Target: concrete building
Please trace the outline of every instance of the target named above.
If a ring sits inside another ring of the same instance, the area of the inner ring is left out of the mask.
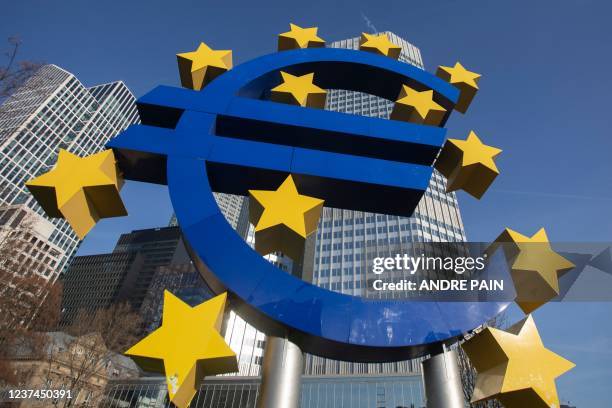
[[[143,265],[143,257],[136,252],[127,252],[123,253],[116,253],[82,256],[78,256],[73,259],[68,270],[62,278],[64,286],[62,302],[62,315],[61,324],[65,325],[73,322],[80,309],[91,311],[108,308],[112,304],[119,300],[119,294],[125,284],[131,280],[130,276],[137,276]]]
[[[118,294],[118,299],[129,301],[135,309],[139,310],[144,301],[157,268],[172,265],[190,263],[190,258],[188,254],[179,227],[166,227],[133,231],[127,234],[122,234],[113,250],[113,254],[132,253],[136,252],[142,256],[143,263],[137,274],[128,277]]]
[[[53,224],[23,204],[0,206],[0,267],[3,271],[21,274],[34,274],[48,282],[54,278],[56,269],[64,257],[64,253],[61,248],[51,242],[50,238],[54,230]]]
[[[64,324],[69,323],[81,307],[90,310],[108,307],[111,303],[126,301],[136,310],[140,311],[158,268],[173,265],[191,263],[178,226],[152,229],[139,230],[121,235],[112,253],[75,257],[64,277],[63,320]]]
[[[39,400],[30,398],[15,402],[12,406],[35,407],[62,406],[66,402],[66,406],[99,407],[103,400],[108,383],[112,380],[131,380],[140,376],[140,370],[131,359],[107,349],[99,333],[92,333],[78,337],[71,336],[62,332],[50,332],[44,334],[40,341],[22,341],[12,348],[7,356],[1,357],[14,372],[20,383],[6,388],[13,389],[29,389],[47,393],[41,390],[57,390],[56,397],[44,397]],[[6,401],[8,390],[0,391],[2,401]]]
[[[24,186],[27,181],[51,169],[61,148],[81,156],[101,151],[108,140],[130,125],[139,121],[134,96],[121,81],[86,88],[74,75],[55,65],[44,65],[0,106],[0,206],[24,204],[40,215],[45,214]],[[79,241],[66,221],[53,218],[49,241],[61,250],[61,257],[50,280],[54,281],[63,270],[77,249]]]

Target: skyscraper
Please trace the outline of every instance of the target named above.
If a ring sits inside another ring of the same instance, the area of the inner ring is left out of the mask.
[[[64,309],[63,324],[69,324],[80,308],[91,310],[109,307],[110,303],[128,301],[135,310],[139,310],[146,321],[149,317],[141,308],[150,289],[151,284],[158,269],[166,266],[187,264],[192,268],[179,227],[166,227],[133,231],[129,233],[121,235],[112,253],[75,257],[64,277],[64,292],[62,308]],[[156,310],[158,306],[149,303],[146,310]],[[161,304],[161,297],[156,300]],[[145,321],[147,325],[151,322]]]
[[[324,208],[317,233],[310,265],[305,263],[305,276],[311,276],[314,284],[334,291],[357,296],[372,296],[366,289],[372,276],[368,266],[374,256],[388,256],[411,251],[411,243],[419,242],[466,241],[455,193],[445,193],[446,179],[435,170],[429,186],[411,218],[329,208]],[[393,363],[371,364],[336,361],[308,355],[305,362],[305,373],[310,375],[407,373],[420,371],[420,361],[414,360]],[[393,107],[393,102],[374,96],[345,90],[328,90],[326,109],[342,112],[388,119]],[[393,33],[385,31],[391,42],[401,47],[400,61],[424,68],[419,49]],[[359,49],[359,37],[332,42],[329,47],[338,48]]]
[[[55,65],[44,65],[0,106],[0,205],[24,204],[42,216],[42,210],[25,188],[27,181],[49,170],[55,163],[59,149],[64,149],[81,156],[101,151],[108,140],[122,130],[139,120],[134,97],[125,85],[119,81],[87,88],[72,74]],[[59,219],[52,219],[53,230],[48,241],[60,248],[63,253],[50,280],[54,281],[77,249],[79,241],[66,221]]]
[[[91,312],[101,309],[105,309],[118,300],[118,295],[126,280],[130,280],[129,277],[137,275],[143,264],[143,259],[137,252],[129,252],[125,253],[116,253],[100,254],[74,257],[67,271],[62,275],[63,286],[61,325],[68,325],[72,323],[81,309]]]

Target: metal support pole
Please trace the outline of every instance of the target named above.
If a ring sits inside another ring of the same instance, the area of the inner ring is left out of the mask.
[[[442,352],[431,357],[422,363],[423,375],[427,408],[465,408],[465,403],[460,373],[457,361],[457,354],[456,350],[447,350],[444,346]]]
[[[301,379],[304,361],[302,352],[300,348],[289,340],[279,337],[267,336],[263,359],[262,376],[262,380],[256,407],[259,408],[298,408],[299,404],[301,387]]]

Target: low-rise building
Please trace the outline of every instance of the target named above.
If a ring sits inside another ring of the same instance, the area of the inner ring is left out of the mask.
[[[100,405],[107,385],[111,380],[132,380],[140,376],[140,371],[131,359],[108,349],[100,335],[96,333],[75,337],[62,332],[49,332],[13,344],[9,353],[2,358],[6,364],[14,373],[19,383],[5,388],[35,390],[59,390],[58,394],[39,393],[39,399],[31,398],[15,401],[23,407],[38,406],[42,407],[55,405],[59,399],[71,399],[71,406],[96,407]],[[9,396],[6,390],[3,394],[4,400]]]

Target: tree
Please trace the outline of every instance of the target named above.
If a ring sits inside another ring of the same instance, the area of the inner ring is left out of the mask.
[[[30,358],[42,358],[47,345],[47,338],[44,332],[55,330],[59,321],[63,288],[60,283],[47,280],[29,263],[24,255],[32,249],[31,237],[35,234],[33,220],[26,212],[22,212],[23,216],[5,217],[9,213],[4,211],[2,219],[15,221],[0,226],[0,384],[14,386],[25,383],[32,373],[27,370],[16,370],[14,361],[19,353],[26,352]]]
[[[33,367],[24,366],[18,367],[14,362],[22,357],[21,353],[26,353],[29,359],[44,359],[44,353],[48,346],[48,339],[44,332],[55,328],[59,320],[62,288],[60,284],[54,284],[48,289],[37,286],[37,280],[30,277],[25,278],[20,282],[13,277],[12,283],[18,282],[11,289],[10,294],[5,290],[0,299],[3,309],[10,313],[3,314],[2,325],[0,329],[0,387],[7,388],[14,388],[28,383],[29,379],[35,374]],[[42,304],[30,301],[36,297],[23,294],[22,290],[35,290],[40,293],[48,292]],[[3,407],[19,406],[17,404],[5,403]],[[30,322],[28,326],[18,323],[24,321]],[[32,315],[33,310],[37,311]]]
[[[9,50],[5,53],[6,59],[5,65],[0,67],[0,104],[20,86],[39,68],[41,64],[25,61],[17,61],[17,57],[21,42],[18,37],[13,36],[8,38]]]
[[[34,359],[43,358],[48,342],[45,332],[55,329],[59,321],[62,287],[60,283],[39,287],[37,278],[27,277],[17,281],[13,276],[12,283],[18,282],[9,291],[5,290],[0,298],[2,313],[2,324],[0,328],[0,386],[15,386],[26,383],[33,373],[29,370],[17,370],[12,362],[20,351],[27,351],[28,357]],[[31,301],[37,297],[25,294],[24,290],[28,290],[46,294],[42,303]],[[27,325],[19,324],[25,321],[31,322]]]
[[[113,304],[108,308],[91,311],[84,309],[79,310],[72,324],[66,328],[66,332],[74,336],[81,336],[93,332],[100,333],[107,348],[115,352],[121,353],[125,351],[138,340],[142,327],[142,319],[140,315],[134,311],[128,302],[122,302]]]
[[[56,342],[52,342],[48,347],[50,351],[47,355],[47,376],[53,376],[52,366],[59,362],[65,369],[64,375],[58,376],[56,371],[54,378],[48,378],[47,381],[53,381],[54,387],[70,391],[74,398],[84,391],[87,395],[87,401],[92,406],[96,406],[101,402],[105,384],[105,379],[111,376],[110,370],[116,369],[113,365],[113,359],[117,353],[121,354],[137,341],[142,325],[142,321],[139,315],[133,311],[128,302],[112,304],[109,308],[90,311],[83,309],[79,311],[71,326],[66,328],[66,332],[74,337],[70,339],[61,336]],[[70,401],[66,399],[57,402],[57,406],[67,407]]]
[[[6,377],[9,384],[18,385],[33,389],[54,389],[69,392],[72,398],[49,399],[38,401],[29,401],[30,406],[53,406],[57,407],[80,406],[101,406],[107,381],[112,378],[130,378],[138,376],[138,370],[134,363],[126,357],[117,356],[137,341],[136,337],[141,327],[141,320],[127,303],[112,304],[109,308],[92,312],[84,310],[79,311],[73,324],[66,328],[66,332],[38,332],[38,336],[26,336],[23,343],[15,347],[10,347],[11,354],[7,359],[10,365],[5,364]]]
[[[58,323],[61,304],[62,287],[60,283],[51,281],[42,276],[26,255],[34,248],[30,240],[35,234],[33,219],[24,212],[24,217],[9,225],[0,226],[0,343],[5,335],[28,329],[35,324],[37,330],[53,330]]]
[[[35,270],[27,261],[27,257],[23,256],[32,247],[29,239],[34,233],[33,220],[26,215],[18,221],[18,225],[4,226],[0,229],[0,358],[6,358],[7,350],[16,348],[25,341],[30,349],[36,343],[41,343],[37,348],[43,348],[42,340],[36,331],[43,331],[54,330],[59,320],[62,289],[61,284],[48,281]],[[5,370],[0,370],[0,378],[4,377],[8,378]]]

